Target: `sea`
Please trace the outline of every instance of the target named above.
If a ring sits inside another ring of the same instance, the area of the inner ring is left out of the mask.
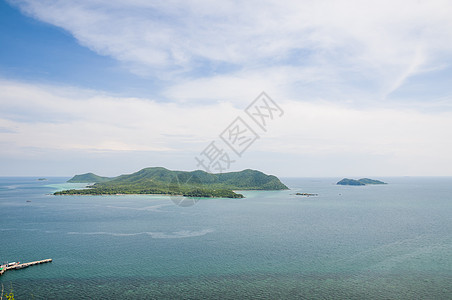
[[[376,178],[389,183],[385,185],[339,186],[335,184],[340,178],[281,178],[291,190],[277,191],[242,191],[244,199],[198,199],[187,204],[168,196],[154,195],[78,196],[53,196],[53,192],[69,188],[80,188],[86,185],[65,183],[68,178],[49,178],[1,177],[0,182],[0,262],[25,262],[52,258],[53,262],[16,270],[7,270],[0,278],[4,299],[83,299],[452,299],[452,177],[416,177]],[[302,196],[295,193],[310,193],[316,196]]]

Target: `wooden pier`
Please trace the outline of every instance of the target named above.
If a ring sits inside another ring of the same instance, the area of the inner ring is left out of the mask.
[[[6,264],[0,266],[0,275],[1,275],[8,270],[18,269],[22,269],[27,267],[39,264],[47,263],[52,262],[52,259],[45,259],[43,260],[36,261],[25,263]]]

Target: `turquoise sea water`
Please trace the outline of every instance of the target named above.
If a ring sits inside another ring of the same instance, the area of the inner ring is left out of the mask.
[[[176,206],[167,196],[53,196],[49,194],[60,188],[71,186],[63,183],[68,178],[51,178],[47,181],[38,181],[34,178],[0,178],[0,261],[29,261],[52,258],[52,263],[6,272],[0,279],[6,293],[13,292],[16,299],[452,299],[452,178],[382,178],[388,185],[358,187],[338,186],[334,184],[339,178],[291,178],[282,181],[293,189],[289,191],[245,191],[246,199],[204,199],[189,207]],[[318,197],[295,196],[296,192],[318,193]]]

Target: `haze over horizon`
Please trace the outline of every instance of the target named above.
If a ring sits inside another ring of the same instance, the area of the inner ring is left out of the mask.
[[[222,1],[128,1],[82,0],[75,3],[64,1],[0,0],[0,176],[68,176],[90,172],[105,176],[132,173],[146,167],[159,166],[174,170],[201,170],[195,159],[213,140],[221,144],[220,134],[239,116],[256,131],[259,138],[239,156],[228,150],[233,162],[228,170],[256,169],[279,177],[452,176],[452,140],[450,136],[452,125],[452,4],[448,1],[382,1],[365,3],[361,1]],[[284,112],[261,131],[247,116],[245,110],[263,90]]]

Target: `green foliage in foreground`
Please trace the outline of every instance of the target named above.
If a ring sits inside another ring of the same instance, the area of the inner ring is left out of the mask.
[[[188,197],[207,197],[230,198],[242,198],[243,196],[232,191],[234,190],[277,190],[288,189],[277,177],[253,170],[246,170],[239,172],[234,172],[218,174],[212,174],[199,170],[191,172],[177,171],[171,171],[164,168],[147,168],[129,175],[122,175],[103,182],[99,182],[86,189],[61,191],[54,194],[57,195],[103,195],[126,194],[155,194],[182,195]],[[90,182],[96,176],[103,179],[104,178],[93,174],[83,174],[84,178]]]

